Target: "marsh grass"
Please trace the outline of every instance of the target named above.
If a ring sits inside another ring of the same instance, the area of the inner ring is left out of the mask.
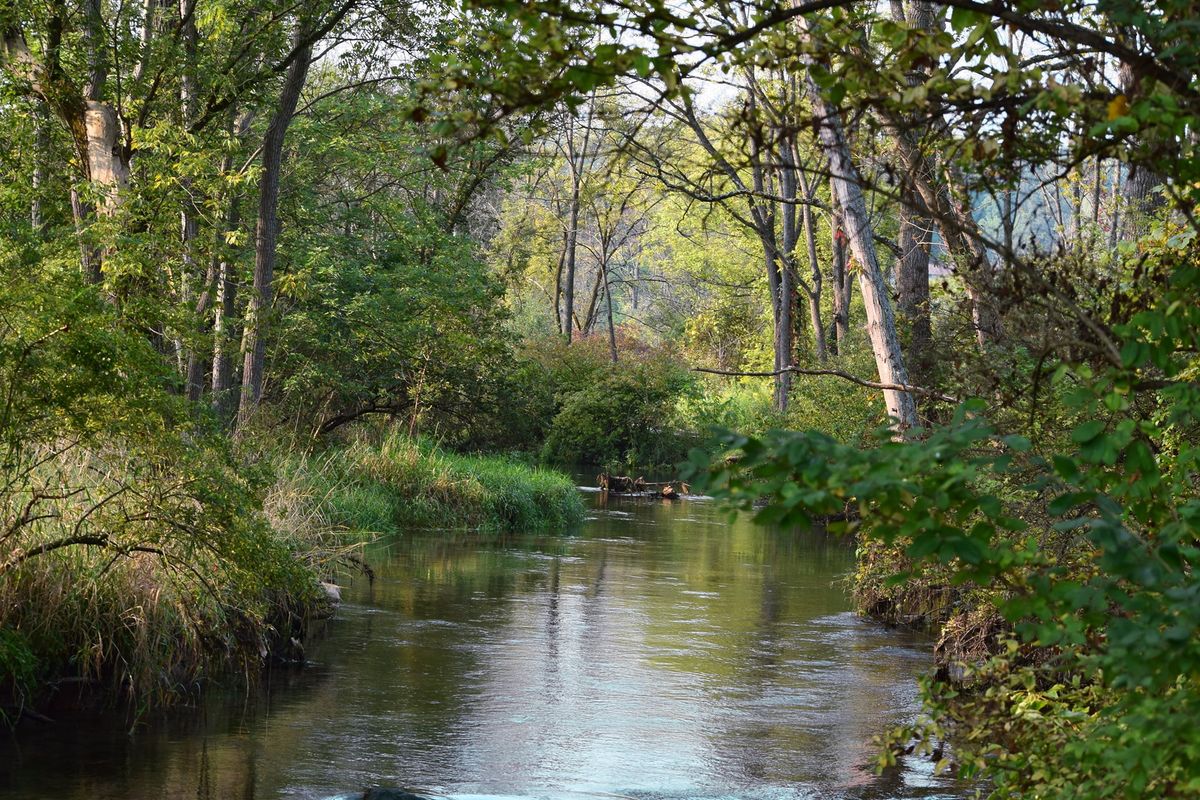
[[[318,501],[320,515],[330,527],[348,531],[393,534],[412,528],[473,528],[498,531],[553,531],[567,528],[583,520],[583,504],[573,482],[563,474],[499,456],[458,455],[392,431],[374,439],[364,436],[319,455],[291,459],[281,470],[281,479],[295,496]]]
[[[39,698],[46,688],[79,687],[98,699],[127,699],[137,707],[164,705],[190,696],[215,675],[235,673],[252,679],[267,657],[299,632],[301,621],[317,599],[312,574],[293,560],[293,554],[273,543],[263,543],[263,573],[288,572],[288,581],[252,577],[247,571],[199,556],[186,565],[153,553],[136,553],[113,560],[109,554],[89,548],[65,548],[28,562],[0,582],[0,687],[9,712]]]
[[[261,487],[241,476],[228,453],[195,445],[140,451],[112,441],[101,447],[61,446],[23,451],[28,468],[11,470],[0,501],[0,672],[0,715],[11,717],[55,688],[80,689],[96,700],[126,699],[139,709],[183,699],[219,673],[253,679],[266,659],[289,646],[320,602],[315,568],[330,542],[314,535],[314,525],[287,531],[273,529],[263,512]]]
[[[263,450],[258,471],[218,464],[219,453],[201,453],[197,463],[161,460],[151,474],[136,472],[141,461],[109,448],[103,453],[75,449],[30,471],[29,485],[4,497],[7,510],[21,509],[34,492],[50,487],[87,486],[87,492],[50,492],[40,506],[46,517],[24,526],[6,542],[0,572],[0,721],[45,698],[52,688],[82,689],[97,700],[127,699],[136,710],[182,700],[218,676],[252,683],[272,655],[293,656],[311,617],[322,611],[318,581],[351,571],[370,571],[358,552],[365,540],[414,528],[470,528],[501,531],[562,530],[583,519],[582,499],[567,476],[501,458],[453,455],[395,433],[358,439],[315,456]],[[95,539],[92,544],[60,547],[22,560],[21,554],[81,532]]]

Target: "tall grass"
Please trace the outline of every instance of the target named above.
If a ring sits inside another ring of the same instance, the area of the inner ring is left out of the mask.
[[[39,508],[45,516],[0,543],[0,593],[0,718],[44,697],[46,688],[56,685],[96,688],[96,697],[126,697],[140,706],[160,705],[185,696],[212,676],[234,670],[252,680],[269,655],[293,653],[292,638],[302,638],[307,619],[321,607],[318,578],[331,578],[340,564],[366,568],[353,551],[370,534],[389,534],[415,527],[468,527],[502,531],[563,530],[583,518],[582,500],[567,476],[498,458],[453,455],[399,435],[387,434],[377,441],[359,440],[314,457],[272,450],[263,455],[265,485],[246,480],[212,453],[200,453],[195,464],[162,462],[151,477],[138,472],[139,461],[80,450],[44,462],[30,474],[30,488],[5,494],[0,522],[25,507],[37,485],[68,488],[106,469],[81,493],[55,492]],[[98,544],[61,547],[21,561],[19,554],[81,531],[96,535]],[[100,506],[94,499],[127,484],[130,488]]]
[[[392,534],[411,528],[467,527],[498,531],[533,531],[565,529],[583,519],[583,503],[572,481],[563,474],[495,456],[473,456],[453,454],[393,431],[377,441],[359,439],[316,456],[290,458],[280,471],[280,490],[284,496],[307,498],[308,507],[334,527],[352,531]],[[305,506],[305,502],[292,502],[292,506]]]
[[[320,600],[316,568],[326,543],[273,529],[263,514],[261,489],[241,475],[229,454],[200,444],[136,449],[114,439],[102,446],[75,445],[22,450],[23,462],[8,468],[0,500],[0,718],[42,698],[55,685],[87,688],[93,697],[126,697],[141,706],[160,705],[185,695],[213,675],[235,668],[252,678],[267,657],[288,647]]]

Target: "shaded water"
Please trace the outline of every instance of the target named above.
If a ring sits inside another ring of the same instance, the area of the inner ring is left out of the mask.
[[[955,787],[918,759],[879,778],[870,770],[874,736],[916,714],[914,677],[929,667],[929,644],[854,617],[839,581],[852,569],[852,550],[818,533],[776,533],[727,517],[709,502],[607,501],[590,493],[593,509],[582,530],[568,537],[483,537],[462,533],[415,534],[370,552],[379,574],[373,587],[359,580],[344,593],[348,601],[310,650],[310,669],[272,674],[261,692],[211,694],[202,707],[147,720],[131,737],[120,717],[27,728],[17,740],[0,738],[0,797],[72,800],[187,798],[321,798],[368,786],[402,786],[432,794],[460,796],[695,798],[904,798],[956,796]]]

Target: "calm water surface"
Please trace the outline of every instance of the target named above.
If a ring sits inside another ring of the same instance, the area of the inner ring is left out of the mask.
[[[358,580],[346,590],[347,602],[310,649],[310,669],[274,672],[261,692],[212,692],[203,706],[144,721],[131,736],[124,717],[105,717],[24,729],[17,739],[0,735],[0,797],[102,800],[321,798],[368,786],[395,786],[455,798],[635,798],[639,800],[956,797],[962,792],[918,758],[881,777],[872,773],[873,736],[916,715],[915,677],[929,667],[929,643],[855,618],[840,583],[852,567],[853,552],[843,543],[816,533],[773,532],[727,517],[709,502],[608,501],[589,493],[590,517],[581,530],[567,537],[485,537],[460,533],[418,534],[374,547],[368,556],[379,570],[374,587]]]

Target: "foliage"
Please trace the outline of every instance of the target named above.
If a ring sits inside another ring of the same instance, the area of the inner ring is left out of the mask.
[[[43,679],[68,675],[99,681],[115,690],[148,699],[166,699],[189,687],[215,667],[232,663],[255,664],[282,639],[285,643],[314,597],[315,578],[297,557],[293,546],[277,539],[260,514],[259,483],[240,469],[229,446],[170,391],[173,379],[145,336],[123,330],[112,309],[70,271],[57,274],[54,292],[15,259],[36,254],[18,250],[0,265],[4,278],[0,292],[0,489],[0,627],[4,632],[3,702],[28,700]]]
[[[625,360],[615,364],[603,359],[603,343],[597,342],[592,345],[592,355],[577,354],[583,343],[574,345],[550,369],[551,375],[562,381],[556,383],[557,410],[549,427],[542,452],[544,458],[561,462],[579,462],[644,469],[651,466],[673,463],[685,453],[690,433],[679,429],[678,406],[682,398],[694,389],[695,378],[665,353],[626,354]]]
[[[967,772],[986,767],[997,796],[1194,796],[1200,789],[1200,756],[1186,720],[1200,701],[1195,675],[1200,671],[1200,586],[1194,570],[1200,555],[1200,499],[1196,493],[1200,388],[1194,380],[1200,314],[1192,301],[1200,283],[1200,260],[1192,231],[1172,236],[1146,255],[1152,271],[1167,277],[1164,292],[1116,329],[1121,360],[1103,369],[1061,363],[1055,380],[1073,385],[1066,399],[1085,419],[1071,430],[1072,449],[1040,454],[1024,436],[1001,436],[982,418],[983,403],[967,403],[949,426],[931,431],[918,442],[885,442],[861,451],[819,434],[774,433],[760,439],[726,434],[720,444],[736,457],[719,462],[695,451],[691,467],[719,495],[745,508],[764,495],[771,501],[757,516],[764,522],[798,524],[853,508],[858,535],[901,545],[917,571],[930,564],[948,567],[956,583],[990,588],[1017,638],[995,659],[973,670],[990,684],[982,693],[962,693],[942,684],[928,688],[936,731],[952,722],[959,736],[959,758]],[[1043,655],[1032,660],[1026,646],[1036,646]]]
[[[382,243],[373,258],[360,260],[332,255],[342,247],[303,247],[307,260],[288,292],[292,305],[277,336],[274,364],[283,377],[267,398],[299,430],[325,434],[365,414],[378,413],[419,419],[429,428],[473,419],[496,409],[502,372],[484,367],[511,359],[510,345],[502,331],[498,289],[466,243],[416,223],[394,240]]]

